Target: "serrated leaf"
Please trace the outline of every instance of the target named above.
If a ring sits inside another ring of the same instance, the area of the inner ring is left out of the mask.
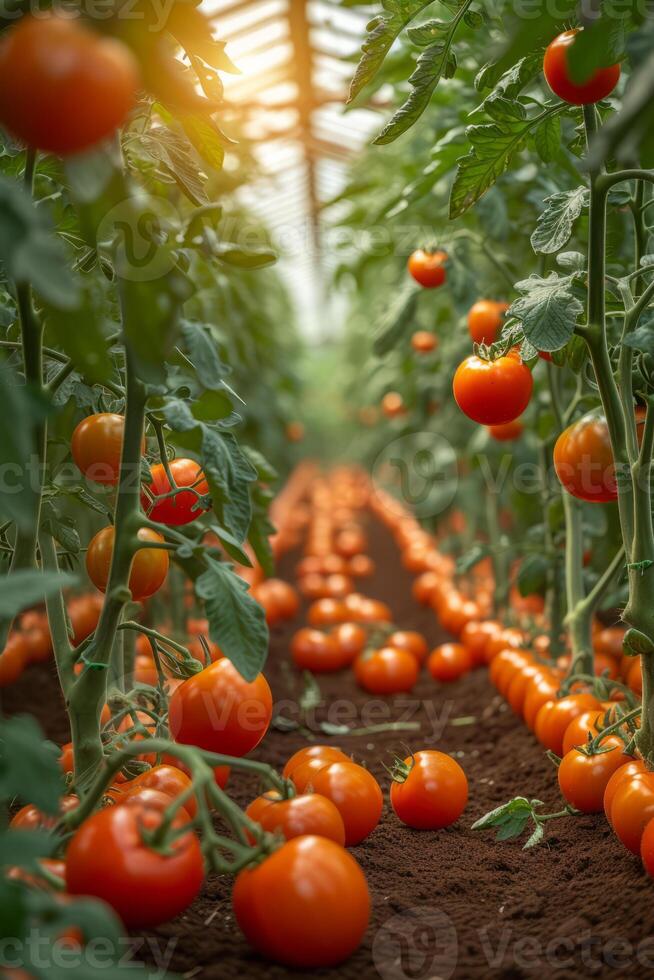
[[[379,358],[391,350],[402,337],[414,319],[419,292],[416,288],[411,287],[401,294],[385,316],[373,343],[373,351]]]
[[[196,580],[196,594],[203,600],[209,624],[210,639],[217,644],[246,680],[252,681],[262,669],[267,655],[269,637],[264,610],[249,593],[247,584],[225,565],[207,557],[208,569]]]
[[[645,325],[641,325],[635,330],[624,337],[621,342],[623,346],[635,349],[654,356],[654,331],[651,326]]]
[[[433,19],[420,25],[407,29],[407,36],[412,43],[419,47],[428,47],[434,44],[438,40],[446,36],[449,30],[449,23],[441,20]]]
[[[584,270],[586,266],[586,258],[583,253],[572,251],[567,252],[561,252],[556,258],[557,264],[562,268],[580,272]]]
[[[524,845],[523,849],[529,849],[539,844],[544,838],[545,831],[544,824],[538,822],[534,830]]]
[[[572,292],[573,276],[562,277],[553,272],[545,279],[535,274],[515,284],[516,291],[525,294],[512,304],[506,316],[520,320],[525,336],[538,351],[554,351],[563,347],[573,336],[575,324],[583,311],[583,306]]]
[[[225,140],[210,119],[198,116],[185,115],[180,118],[185,133],[190,142],[205,162],[216,172],[221,171],[225,156]]]
[[[395,113],[374,141],[375,145],[385,145],[391,143],[410,128],[425,111],[438,84],[448,65],[450,56],[449,36],[447,40],[433,45],[420,54],[416,67],[408,81],[413,88],[407,100]],[[447,71],[449,78],[453,71]]]
[[[546,206],[543,212],[539,215],[536,228],[531,237],[531,243],[535,253],[550,254],[558,251],[565,246],[571,237],[574,223],[589,203],[589,191],[584,187],[578,187],[573,190],[558,192],[545,199]]]
[[[369,33],[362,45],[362,57],[357,67],[350,86],[348,102],[352,101],[374,78],[381,67],[392,45],[401,32],[417,14],[430,4],[431,0],[382,0],[382,5],[388,16],[376,17],[369,25]]]
[[[225,377],[231,373],[231,368],[221,360],[218,350],[218,346],[208,327],[203,324],[183,321],[181,325],[181,333],[190,359],[197,373],[198,379],[203,386],[210,390],[217,390],[223,387]]]
[[[558,156],[561,150],[561,129],[560,118],[557,116],[549,116],[534,130],[533,135],[535,148],[541,159],[545,163],[553,162]]]
[[[15,797],[23,801],[33,803],[50,816],[58,813],[59,801],[64,788],[63,778],[58,762],[59,749],[53,743],[46,741],[38,722],[31,715],[16,715],[10,718],[0,718],[0,800],[9,801]]]

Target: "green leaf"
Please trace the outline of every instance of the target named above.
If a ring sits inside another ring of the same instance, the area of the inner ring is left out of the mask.
[[[496,95],[500,95],[507,99],[515,99],[526,85],[542,71],[542,52],[535,51],[521,58],[503,73],[497,63],[489,63],[483,66],[475,78],[475,86],[478,91],[493,87],[493,92],[486,98],[491,99]],[[486,103],[484,102],[481,107],[484,108]]]
[[[566,61],[571,80],[577,84],[585,84],[598,69],[610,66],[620,59],[624,53],[625,21],[619,17],[607,16],[587,24],[576,36],[574,43],[568,47]]]
[[[515,284],[516,290],[524,295],[513,303],[506,316],[516,318],[520,321],[526,337],[537,350],[548,351],[555,351],[563,347],[573,336],[575,324],[583,311],[583,306],[570,290],[575,276],[561,277],[553,271],[546,279],[535,274]]]
[[[209,327],[202,324],[183,321],[181,327],[181,333],[190,359],[197,373],[198,379],[203,386],[208,389],[218,390],[224,387],[224,378],[231,373],[231,368],[221,360],[216,340],[212,335]]]
[[[137,147],[139,158],[149,161],[170,174],[187,197],[196,205],[203,205],[209,203],[201,173],[198,166],[198,162],[189,142],[181,135],[163,125],[152,127],[139,135]]]
[[[114,161],[111,152],[104,146],[85,153],[66,158],[64,166],[68,184],[73,198],[80,203],[91,203],[99,198],[110,182],[115,172]]]
[[[62,547],[68,553],[75,556],[79,555],[81,548],[81,544],[77,526],[77,521],[69,515],[62,515],[58,509],[51,500],[44,500],[42,505],[41,526],[42,530],[51,535]]]
[[[18,570],[1,579],[2,585],[0,589],[0,617],[13,617],[21,611],[41,601],[61,588],[70,587],[77,583],[77,578],[67,573],[43,572],[32,570]]]
[[[43,313],[46,341],[50,345],[68,356],[76,368],[89,384],[99,383],[112,379],[115,373],[114,365],[109,352],[104,325],[104,312],[99,309],[100,302],[104,306],[107,302],[103,296],[99,302],[94,299],[89,289],[85,287],[81,293],[79,305],[73,310],[65,310],[46,304]]]
[[[521,562],[519,568],[517,578],[517,586],[521,596],[528,596],[534,594],[543,594],[547,583],[547,579],[549,563],[542,555],[534,554],[526,556]]]
[[[45,740],[42,730],[35,719],[29,715],[16,715],[9,718],[0,718],[0,799],[7,801],[15,797],[26,802],[34,803],[39,809],[52,816],[58,813],[59,801],[64,789],[63,777],[58,762],[59,749],[54,744]]]
[[[431,0],[382,0],[383,9],[387,12],[387,16],[376,17],[368,25],[368,34],[362,46],[362,56],[351,83],[348,103],[352,101],[374,78],[382,65],[392,45],[401,32],[414,17],[430,4]]]
[[[379,357],[383,356],[393,349],[414,321],[419,292],[415,287],[411,286],[401,293],[384,318],[374,340],[373,351]]]
[[[621,342],[623,346],[635,349],[654,356],[654,331],[651,325],[641,325],[635,330],[624,337]]]
[[[441,20],[432,19],[418,26],[407,29],[407,36],[412,43],[420,47],[428,47],[433,46],[434,42],[447,36],[449,32],[449,23]]]
[[[531,237],[531,244],[536,253],[550,254],[556,252],[565,246],[571,237],[574,223],[589,203],[589,191],[584,187],[579,187],[572,190],[558,192],[545,199],[546,209],[539,215],[536,228]]]
[[[541,159],[545,163],[550,163],[557,159],[561,151],[561,129],[560,118],[557,116],[549,116],[540,123],[533,132],[534,145]]]
[[[45,831],[40,830],[10,829],[0,834],[0,868],[6,868],[11,865],[29,869],[33,867],[37,858],[48,857],[53,851],[56,841],[53,835]],[[2,774],[0,769],[0,782],[2,779]],[[3,762],[0,758],[0,767]]]
[[[272,249],[261,246],[254,246],[248,247],[229,242],[221,242],[217,241],[213,247],[213,252],[218,259],[226,264],[249,270],[264,268],[277,262],[277,255]]]
[[[208,569],[196,580],[196,594],[203,600],[209,624],[210,639],[218,645],[246,680],[252,681],[263,668],[267,654],[269,636],[263,609],[249,593],[247,584],[225,565],[207,557]]]
[[[220,172],[223,165],[225,154],[224,140],[220,132],[210,119],[199,116],[182,115],[181,120],[184,131],[189,140],[204,161],[216,172]]]
[[[377,146],[391,143],[410,128],[420,117],[428,106],[434,91],[445,72],[449,78],[454,72],[449,70],[450,46],[448,38],[445,42],[441,41],[433,45],[420,54],[414,71],[409,78],[412,90],[407,100],[395,113],[374,142]]]

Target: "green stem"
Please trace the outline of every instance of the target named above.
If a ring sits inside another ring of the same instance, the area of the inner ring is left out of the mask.
[[[565,559],[565,571],[567,606],[566,623],[570,632],[571,650],[571,659],[569,674],[585,673],[592,674],[594,664],[591,625],[592,613],[584,604],[585,595],[583,575],[583,546],[581,509],[578,501],[565,491],[563,497],[566,536]]]
[[[73,668],[75,660],[75,652],[70,642],[67,625],[67,616],[63,596],[60,590],[46,598],[46,608],[56,667],[62,691],[67,701],[75,677]],[[43,570],[49,572],[56,573],[60,571],[58,563],[54,538],[50,534],[43,532],[39,538],[39,546]]]

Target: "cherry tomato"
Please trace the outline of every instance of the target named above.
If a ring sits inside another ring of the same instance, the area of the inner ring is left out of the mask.
[[[447,254],[442,251],[428,251],[421,249],[417,249],[410,256],[408,262],[408,271],[415,281],[425,288],[435,288],[440,286],[446,281],[446,270]]]
[[[402,396],[396,392],[392,391],[384,394],[381,405],[383,414],[389,418],[394,418],[405,414],[406,410]]]
[[[517,418],[515,421],[497,425],[492,425],[488,427],[489,435],[496,441],[501,442],[512,441],[520,437],[525,429],[523,425]]]
[[[621,781],[615,790],[611,806],[611,821],[614,831],[623,844],[634,854],[639,854],[644,829],[648,822],[654,818],[654,773],[647,771]]]
[[[517,355],[511,353],[492,361],[486,361],[474,355],[467,358],[458,366],[453,383],[454,397],[460,409],[475,422],[486,425],[508,424],[518,418],[528,405],[533,387],[533,376]]]
[[[103,598],[95,594],[73,598],[68,605],[68,613],[73,631],[73,645],[77,646],[96,629],[103,603]]]
[[[164,496],[171,492],[172,488],[163,463],[151,467],[152,481],[148,486],[149,493],[155,498],[152,502],[146,493],[142,494],[142,506],[151,519],[160,523],[172,526],[183,526],[197,519],[204,511],[199,495],[206,496],[209,492],[209,487],[200,465],[194,460],[183,458],[170,460],[169,466],[176,488],[189,488],[169,497]],[[159,497],[166,498],[157,501]]]
[[[577,82],[572,79],[568,64],[569,50],[574,45],[579,29],[565,31],[555,38],[546,49],[543,65],[544,74],[551,91],[564,101],[574,105],[583,105],[596,103],[607,97],[617,85],[620,75],[620,65],[616,64],[596,69],[588,79],[582,82]]]
[[[370,899],[365,877],[353,857],[332,840],[314,836],[303,836],[292,839],[258,865],[239,874],[234,885],[232,903],[236,920],[251,945],[267,958],[289,967],[305,969],[333,966],[348,958],[361,942],[369,921]]]
[[[350,761],[335,761],[316,769],[311,780],[313,791],[326,797],[332,801],[340,812],[345,828],[345,846],[353,846],[361,842],[372,832],[379,822],[383,806],[382,792],[376,779],[368,770]]]
[[[111,789],[110,795],[114,796],[116,804],[138,807],[143,807],[163,813],[168,809],[173,802],[173,798],[166,793],[146,786],[136,787],[123,792],[122,785],[129,786],[129,782]],[[192,820],[186,805],[177,807],[176,816],[182,824],[188,823]]]
[[[630,757],[624,754],[624,745],[619,737],[610,735],[601,740],[601,746],[605,751],[589,756],[575,747],[564,755],[558,770],[558,782],[563,796],[570,805],[585,813],[597,813],[602,811],[604,795],[609,780],[615,771],[630,761]]]
[[[188,775],[173,765],[165,764],[159,764],[140,774],[123,785],[122,790],[126,796],[145,788],[153,789],[165,794],[173,800],[189,789],[192,784]],[[184,803],[184,808],[190,816],[194,817],[197,811],[197,804],[194,796],[189,796]]]
[[[390,790],[391,805],[399,819],[408,826],[418,829],[435,830],[449,826],[461,816],[468,799],[468,785],[466,776],[460,765],[448,755],[434,750],[422,750],[404,759],[399,775],[393,779]]]
[[[499,623],[492,621],[471,621],[464,626],[460,638],[461,643],[465,646],[469,653],[474,667],[480,665],[486,662],[485,653],[488,642],[501,628]]]
[[[591,694],[582,693],[567,696],[551,703],[547,703],[539,710],[535,725],[535,732],[536,736],[546,748],[560,756],[563,750],[563,739],[567,728],[571,721],[586,710],[600,709],[600,702]]]
[[[21,675],[29,660],[29,651],[27,642],[24,636],[18,633],[12,633],[8,639],[5,648],[0,654],[0,688],[14,683]]]
[[[289,442],[296,443],[303,440],[305,433],[305,427],[300,421],[290,421],[285,428],[286,437]]]
[[[301,795],[288,799],[283,799],[278,792],[270,791],[254,800],[247,808],[246,813],[250,818],[260,824],[264,830],[273,833],[281,833],[287,840],[309,834],[330,839],[344,847],[345,842],[345,830],[342,817],[334,804],[326,798],[316,793]]]
[[[418,603],[426,606],[430,605],[434,589],[439,585],[439,577],[436,572],[428,571],[418,576],[414,582],[412,588],[412,592],[413,596]]]
[[[426,660],[428,652],[428,646],[424,637],[416,631],[396,631],[387,638],[386,644],[397,649],[405,650],[413,655],[420,665]]]
[[[43,625],[34,625],[24,631],[23,635],[27,646],[27,657],[29,662],[34,663],[44,662],[50,658],[53,652],[52,642],[46,619]]]
[[[634,759],[618,769],[610,778],[605,789],[603,802],[604,810],[608,823],[612,826],[611,812],[614,797],[617,790],[623,781],[628,781],[634,777],[648,772],[646,764],[641,759]]]
[[[312,628],[303,628],[292,636],[290,647],[293,660],[298,669],[319,673],[332,672],[342,669],[351,660],[342,651],[333,636]]]
[[[295,770],[300,766],[309,761],[316,759],[322,760],[326,763],[334,761],[352,761],[341,750],[333,746],[315,745],[310,745],[299,750],[290,757],[283,769],[283,777],[290,778]]]
[[[24,16],[4,34],[0,43],[0,120],[15,136],[31,147],[63,156],[79,153],[111,135],[125,120],[135,101],[138,84],[138,67],[129,49],[119,40],[100,35],[86,27],[78,18],[42,14],[38,17]]]
[[[443,683],[453,682],[471,670],[472,662],[466,647],[458,643],[445,643],[435,648],[431,653],[427,662],[427,668],[434,679]]]
[[[208,666],[182,683],[173,693],[169,706],[169,725],[172,736],[180,743],[195,745],[208,751],[242,757],[258,745],[268,729],[272,715],[272,694],[264,675],[259,673],[253,681],[246,681],[226,657]]]
[[[114,485],[119,481],[121,456],[124,434],[124,416],[113,413],[98,413],[85,418],[76,426],[71,439],[71,453],[77,466],[83,474],[96,483],[107,485]],[[145,437],[142,443],[142,455],[146,449]]]
[[[347,565],[347,571],[349,575],[355,578],[365,578],[371,576],[375,570],[375,564],[371,558],[364,554],[358,554],[351,557]]]
[[[618,495],[614,459],[606,421],[603,417],[595,415],[587,415],[570,426],[560,434],[555,444],[553,458],[556,475],[563,486],[573,497],[590,502],[607,502],[616,500]]]
[[[377,650],[360,654],[354,662],[354,671],[357,682],[362,688],[372,694],[386,695],[411,691],[418,679],[419,665],[414,655],[406,650],[386,646]]]
[[[169,844],[170,853],[165,855],[147,847],[142,838],[142,829],[153,830],[161,823],[161,812],[146,807],[117,805],[100,810],[87,819],[76,832],[68,847],[66,857],[66,883],[68,892],[73,895],[87,895],[99,898],[111,905],[128,928],[156,926],[182,912],[198,894],[204,879],[203,857],[198,840],[192,830],[177,837]],[[172,826],[182,825],[176,820]]]
[[[349,617],[347,608],[340,599],[325,597],[314,602],[309,608],[307,615],[307,622],[313,627],[333,625],[346,621]]]
[[[367,638],[366,632],[361,625],[353,623],[342,623],[333,628],[329,634],[343,658],[345,664],[349,664],[354,660],[356,656],[362,652],[366,644]]]
[[[169,558],[167,550],[144,547],[138,550],[133,558],[129,579],[129,588],[135,601],[151,596],[161,587],[167,576],[169,565]],[[86,559],[86,568],[92,583],[102,592],[106,591],[113,553],[115,530],[114,526],[108,526],[99,531],[89,543]],[[141,528],[138,532],[138,539],[145,542],[163,542],[164,538],[157,532],[149,528]]]
[[[504,319],[503,314],[509,309],[509,304],[490,300],[480,300],[471,307],[468,313],[468,328],[472,341],[477,344],[492,345],[500,335]]]
[[[648,875],[654,876],[654,819],[648,822],[644,830],[641,840],[641,846],[640,851],[643,864]]]
[[[601,723],[605,713],[605,710],[592,710],[584,712],[571,721],[565,731],[563,742],[563,750],[564,756],[574,748],[587,745],[589,733],[594,738],[598,733],[597,723]]]
[[[268,620],[274,622],[281,620],[292,619],[298,614],[300,602],[299,597],[294,587],[281,579],[269,578],[252,588],[251,593],[265,608]]]
[[[47,815],[31,803],[22,807],[11,819],[10,826],[15,829],[33,830],[45,828],[49,829],[55,826],[59,819],[59,815]],[[59,814],[65,814],[76,808],[79,804],[79,798],[75,795],[69,794],[61,798],[59,802]]]
[[[535,676],[528,681],[523,706],[523,717],[528,728],[533,730],[540,710],[545,704],[556,699],[557,694],[560,684],[551,672],[545,670],[540,674]]]
[[[429,353],[436,349],[438,342],[437,336],[428,331],[421,330],[414,333],[411,338],[411,345],[414,351],[421,354]]]

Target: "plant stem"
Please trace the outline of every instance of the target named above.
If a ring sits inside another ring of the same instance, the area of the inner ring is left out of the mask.
[[[571,651],[570,675],[578,673],[592,674],[594,663],[591,629],[592,611],[584,604],[585,594],[583,575],[583,546],[581,509],[578,501],[565,491],[563,499],[566,532],[565,571],[567,606],[566,623],[570,631]]]

